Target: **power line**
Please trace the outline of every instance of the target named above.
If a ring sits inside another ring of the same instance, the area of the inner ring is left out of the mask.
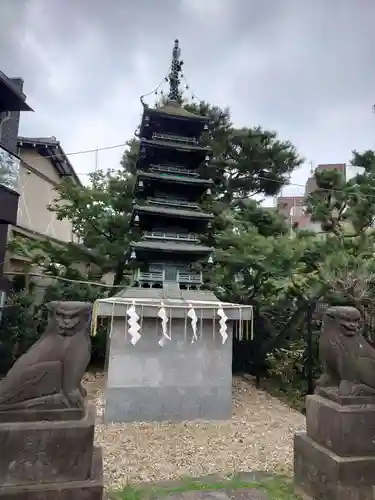
[[[302,184],[292,183],[285,184],[282,180],[274,180],[266,177],[258,176],[257,175],[257,179],[262,180],[269,181],[280,184],[284,187],[292,186],[293,187],[299,187],[305,189],[306,185]],[[344,189],[335,189],[319,188],[315,188],[310,194],[314,192],[323,192],[336,193],[340,193],[344,191]],[[375,195],[362,193],[358,198],[364,198],[375,199]],[[299,195],[285,195],[281,197],[291,198],[298,197],[302,197],[306,198],[305,196]],[[90,175],[88,174],[82,174],[84,175]],[[268,196],[270,195],[265,195]]]
[[[58,280],[70,283],[87,284],[94,286],[102,287],[107,288],[124,288],[125,286],[124,284],[120,285],[114,285],[98,282],[82,280],[70,279],[54,275],[35,273],[29,273],[13,271],[8,271],[3,273],[4,275],[11,276],[24,276],[25,274],[31,277],[40,277],[45,279],[49,278]]]
[[[128,142],[107,146],[99,147],[92,149],[83,150],[67,153],[65,153],[65,156],[81,155],[82,154],[95,153],[96,157],[96,165],[97,161],[98,152],[102,151],[106,151],[128,146]],[[271,179],[266,177],[261,176],[257,176],[257,179],[262,180],[271,181],[277,184],[283,185],[285,187],[289,186],[302,188],[306,190],[306,184],[301,184],[288,182],[286,185],[282,180]],[[319,188],[319,192],[342,192],[342,190],[338,190],[330,189]],[[76,174],[82,176],[88,176],[94,172],[75,172]],[[47,155],[40,159],[41,161],[47,158],[51,158],[57,155]],[[361,197],[375,198],[375,195],[370,195],[362,194]],[[156,89],[160,88],[161,84],[165,81],[165,77],[160,83]],[[147,94],[145,94],[141,97],[144,97],[156,91],[152,91]],[[197,97],[194,95],[195,99]],[[39,159],[36,159],[37,162]],[[95,171],[97,170],[95,167]]]
[[[127,146],[127,142],[115,145],[107,146],[93,149],[85,150],[78,151],[64,154],[67,156],[77,155],[81,154],[94,153],[97,155],[98,152]],[[257,176],[257,179],[261,180],[270,181],[274,183],[279,184],[285,187],[291,186],[305,189],[307,184],[301,184],[289,182],[286,185],[283,180],[272,179],[262,176]],[[343,190],[328,189],[320,188],[318,190],[321,192],[342,192]],[[361,197],[375,198],[375,195],[368,194],[368,195],[362,193]],[[93,173],[81,172],[76,172],[77,175],[83,175],[87,176]],[[40,159],[41,160],[47,158],[55,156],[53,155],[47,156]],[[289,197],[293,197],[292,195]]]

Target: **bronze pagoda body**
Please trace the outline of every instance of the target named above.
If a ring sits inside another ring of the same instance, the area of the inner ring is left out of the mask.
[[[140,239],[131,245],[129,258],[136,262],[134,277],[134,284],[139,287],[162,288],[166,284],[172,284],[181,289],[199,289],[202,285],[202,273],[193,271],[192,264],[201,259],[210,259],[213,248],[200,244],[199,234],[206,233],[214,216],[201,210],[199,203],[203,196],[209,195],[213,183],[211,179],[202,178],[200,172],[210,159],[211,149],[200,144],[202,135],[208,128],[208,119],[188,112],[179,104],[178,77],[181,62],[177,59],[178,51],[175,47],[171,73],[169,98],[165,106],[154,109],[145,107],[140,128],[140,152],[137,164],[137,174],[135,192],[135,203],[131,219],[133,231]]]

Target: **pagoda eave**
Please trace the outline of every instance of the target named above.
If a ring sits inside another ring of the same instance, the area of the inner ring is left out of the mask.
[[[214,252],[214,249],[203,245],[186,244],[175,242],[150,242],[141,241],[137,242],[132,242],[127,253],[128,258],[132,252],[135,252],[135,257],[137,261],[148,261],[151,259],[155,261],[173,261],[175,260],[191,262],[206,258]]]
[[[212,148],[208,146],[201,146],[197,144],[186,144],[179,142],[170,141],[166,140],[154,139],[148,140],[150,139],[140,138],[140,146],[141,150],[143,145],[149,148],[170,149],[182,152],[189,153],[199,153],[211,156],[212,154]]]
[[[143,241],[131,242],[130,245],[131,248],[137,251],[141,250],[148,251],[155,251],[172,252],[176,253],[185,252],[192,254],[201,255],[205,255],[210,254],[215,250],[212,248],[204,245],[198,244],[190,244],[170,241],[166,242],[154,241]]]
[[[212,220],[215,216],[212,214],[199,211],[189,210],[182,210],[174,208],[165,207],[157,206],[151,206],[149,205],[145,206],[135,205],[132,212],[131,217],[131,222],[133,222],[135,215],[142,215],[142,214],[158,216],[162,215],[179,218],[199,220]]]
[[[208,124],[210,119],[209,117],[195,114],[188,111],[183,107],[175,103],[170,102],[165,105],[158,108],[144,107],[144,116],[157,117],[164,117],[183,120],[190,121],[203,122],[204,124]]]
[[[214,185],[213,179],[204,179],[197,177],[189,176],[181,176],[166,174],[160,174],[149,172],[139,171],[136,178],[137,184],[141,180],[152,180],[169,183],[176,183],[193,185],[200,186],[208,188]]]

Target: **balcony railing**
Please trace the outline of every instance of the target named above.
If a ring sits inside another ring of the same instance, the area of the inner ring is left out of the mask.
[[[152,171],[171,174],[179,176],[193,176],[197,177],[200,175],[194,170],[176,166],[159,165],[155,165],[154,164],[150,165],[150,167],[151,172]]]
[[[141,283],[147,283],[151,284],[156,283],[163,283],[165,280],[165,270],[157,272],[142,272],[139,270],[137,270],[134,275],[135,280]],[[199,285],[203,284],[203,280],[202,273],[185,272],[177,271],[176,278],[176,282],[187,285]]]
[[[18,191],[19,187],[20,163],[20,159],[16,156],[0,146],[0,185],[3,185],[15,191]]]
[[[137,270],[134,276],[135,280],[142,282],[148,282],[152,283],[159,282],[163,282],[164,280],[165,275],[165,271],[155,272],[142,272],[139,270]]]
[[[143,239],[149,239],[168,240],[172,240],[194,242],[199,242],[199,239],[197,235],[193,233],[176,233],[172,232],[152,231],[145,231],[143,234]]]
[[[173,199],[160,197],[149,197],[146,201],[151,204],[163,205],[167,206],[199,210],[200,208],[198,204],[189,202],[186,201]]]
[[[177,281],[178,283],[189,284],[202,284],[203,282],[202,273],[190,273],[177,271]]]
[[[172,134],[160,133],[153,133],[152,138],[158,140],[170,141],[177,142],[194,145],[198,143],[197,139],[194,137],[180,136]]]

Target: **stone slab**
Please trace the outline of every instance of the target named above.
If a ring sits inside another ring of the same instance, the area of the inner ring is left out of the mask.
[[[16,486],[0,486],[0,500],[103,500],[103,492],[104,488],[103,483],[103,468],[101,448],[94,448],[93,452],[92,469],[89,478],[84,481],[60,482],[45,484],[42,483],[30,485]]]
[[[375,405],[342,405],[317,395],[313,395],[306,398],[306,421],[307,435],[319,444],[326,448],[343,457],[356,456],[375,456]]]
[[[45,483],[87,480],[91,473],[95,419],[95,413],[93,408],[88,408],[83,419],[67,421],[56,421],[0,423],[0,485],[19,485],[33,483]]]
[[[193,491],[176,493],[163,497],[166,500],[270,500],[268,494],[257,489],[249,488],[242,488],[244,489],[223,490],[201,491]]]
[[[348,406],[361,405],[359,406],[368,405],[375,405],[375,396],[343,396],[339,394],[337,388],[327,387],[317,387],[315,390],[315,394],[324,398],[326,398],[343,406]]]
[[[85,416],[85,412],[80,409],[72,409],[68,409],[60,410],[61,409],[54,410],[44,409],[29,409],[14,411],[0,411],[0,423],[13,422],[27,422],[50,421],[62,421],[79,420]]]
[[[331,500],[369,500],[375,498],[375,457],[341,457],[316,443],[304,433],[296,433],[294,440],[294,475],[297,491],[303,492],[306,498],[310,497],[314,499]]]
[[[171,421],[176,422],[186,420],[190,421],[199,419],[210,420],[229,420],[232,415],[232,398],[231,387],[213,386],[203,386],[194,387],[178,387],[172,386],[168,387],[126,387],[108,388],[105,393],[106,405],[104,415],[104,421],[108,423],[113,422],[128,422],[141,421],[145,422],[160,421]]]

